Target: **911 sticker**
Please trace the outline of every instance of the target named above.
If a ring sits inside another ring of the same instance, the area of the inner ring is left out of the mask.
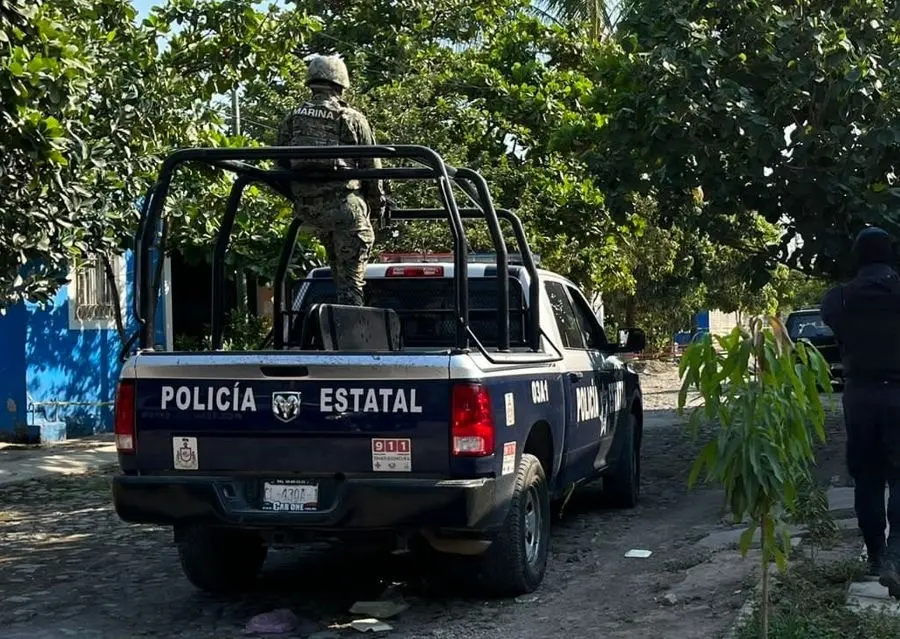
[[[371,443],[373,472],[411,472],[411,440],[394,438],[374,438]]]
[[[509,442],[505,443],[504,442],[501,475],[506,475],[511,474],[515,471],[516,465],[516,442]]]
[[[199,466],[198,461],[198,449],[196,437],[174,437],[173,442],[174,470],[198,470]]]

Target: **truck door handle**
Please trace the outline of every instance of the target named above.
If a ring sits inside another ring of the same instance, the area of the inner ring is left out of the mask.
[[[579,372],[575,371],[577,372],[569,372],[568,375],[570,381],[574,382],[578,382],[582,380],[584,376],[583,372]]]

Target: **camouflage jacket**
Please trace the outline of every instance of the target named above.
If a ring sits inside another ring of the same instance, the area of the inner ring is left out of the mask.
[[[286,116],[279,129],[276,141],[276,146],[372,145],[376,144],[373,132],[365,116],[334,94],[324,91],[315,92],[309,100]],[[367,168],[381,168],[381,161],[377,158],[365,158],[355,159],[345,158],[337,160],[295,160],[281,163],[284,168],[304,169]],[[345,183],[349,190],[361,190],[372,217],[380,216],[385,206],[385,196],[382,180],[352,180]],[[323,184],[297,184],[295,195],[313,197],[323,192]],[[328,186],[327,190],[333,190],[334,186]]]

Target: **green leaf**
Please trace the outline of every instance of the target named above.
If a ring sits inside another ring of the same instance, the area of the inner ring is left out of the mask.
[[[688,480],[688,487],[691,488],[695,486],[700,474],[704,468],[711,468],[715,462],[718,445],[716,441],[711,441],[704,446],[692,466]]]
[[[755,533],[757,532],[758,528],[755,524],[751,524],[748,528],[743,531],[739,539],[739,549],[743,557],[746,556],[752,546]]]

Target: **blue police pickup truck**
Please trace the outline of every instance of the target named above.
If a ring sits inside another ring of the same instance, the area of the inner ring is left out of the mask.
[[[437,155],[423,147],[366,147],[385,157],[425,158],[427,176],[446,175],[478,205],[468,210],[457,206],[450,189],[442,190],[444,209],[395,209],[393,218],[416,220],[482,218],[496,232],[501,219],[511,224],[523,257],[519,265],[508,256],[502,234],[493,232],[497,252],[494,264],[472,263],[460,238],[452,259],[369,264],[366,271],[365,308],[333,305],[334,286],[329,269],[319,267],[291,287],[285,282],[299,225],[292,225],[276,278],[274,329],[269,342],[252,352],[222,351],[222,268],[214,260],[212,351],[163,353],[152,346],[155,293],[149,247],[159,247],[159,218],[174,163],[202,161],[266,185],[288,196],[282,184],[297,177],[278,169],[262,170],[242,160],[288,153],[314,155],[322,150],[287,146],[283,149],[197,149],[173,153],[146,201],[137,238],[136,310],[141,326],[140,342],[123,367],[116,400],[115,429],[121,471],[112,483],[115,508],[125,522],[172,525],[184,572],[193,585],[208,591],[234,591],[252,582],[264,563],[269,546],[320,540],[381,541],[390,549],[426,548],[428,552],[465,556],[483,589],[498,596],[532,592],[542,581],[547,565],[552,511],[581,483],[601,478],[608,498],[620,507],[635,507],[639,497],[643,414],[638,376],[619,355],[643,349],[643,333],[631,329],[624,344],[609,342],[583,294],[568,279],[536,267],[517,216],[494,208],[478,173],[446,167]],[[395,169],[359,169],[351,175],[391,178]],[[239,199],[232,197],[223,222],[226,229]]]

